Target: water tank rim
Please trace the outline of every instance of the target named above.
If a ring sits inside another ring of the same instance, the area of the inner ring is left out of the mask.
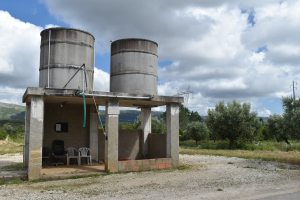
[[[53,27],[51,28],[45,29],[40,32],[40,37],[42,34],[42,32],[50,30],[57,30],[61,29],[66,30],[72,30],[81,32],[91,35],[94,39],[95,41],[95,37],[90,33],[86,31],[79,29],[74,28],[60,27]]]
[[[124,40],[133,40],[142,41],[140,40],[144,41],[148,41],[153,43],[157,45],[158,47],[158,43],[155,42],[155,41],[147,39],[139,38],[122,38],[124,39],[119,39],[112,42],[112,44],[116,42],[118,42]]]

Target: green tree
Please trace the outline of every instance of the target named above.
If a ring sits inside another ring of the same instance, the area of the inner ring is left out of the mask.
[[[229,149],[234,149],[234,145],[237,140],[244,141],[252,141],[258,134],[261,124],[256,117],[257,117],[257,112],[250,112],[251,107],[250,103],[244,103],[242,104],[233,99],[233,102],[228,102],[226,106],[223,100],[216,104],[215,109],[208,109],[208,114],[206,119],[206,123],[209,129],[213,136],[223,139],[223,140],[228,139],[229,141]]]
[[[163,119],[159,120],[158,119],[156,116],[155,118],[152,114],[151,119],[151,132],[154,133],[164,133],[165,135],[166,131],[166,125]],[[141,116],[139,115],[135,121],[133,125],[134,125],[134,129],[141,129]]]
[[[4,131],[9,135],[11,136],[16,133],[18,129],[15,127],[14,127],[11,125],[7,123],[7,124],[4,125],[3,128],[4,126]]]
[[[192,111],[191,113],[190,111],[189,122],[199,121],[200,123],[202,120],[202,118],[196,110],[196,112]]]
[[[196,145],[198,145],[197,142],[207,138],[209,134],[209,131],[206,125],[206,124],[203,123],[198,121],[194,121],[187,125],[187,129],[185,131],[190,138],[196,141]]]
[[[300,101],[299,99],[294,101],[294,100],[291,96],[289,97],[283,97],[282,100],[282,104],[284,111],[283,116],[275,114],[269,117],[268,122],[268,133],[271,137],[275,137],[277,141],[284,141],[288,144],[290,144],[288,140],[293,139],[300,139],[300,126],[299,128],[300,120]]]
[[[196,112],[192,111],[192,112],[187,108],[182,105],[184,104],[179,104],[179,126],[182,130],[186,130],[187,126],[190,122],[197,121],[202,121],[202,118],[196,110]],[[166,121],[166,112],[163,112],[163,114],[161,114],[161,118],[165,121]]]
[[[283,141],[284,141],[288,144],[291,144],[287,141],[290,139],[290,135],[286,134],[284,130],[284,120],[283,116],[276,114],[272,115],[268,118],[268,135],[273,138],[275,137],[275,138],[278,142]]]

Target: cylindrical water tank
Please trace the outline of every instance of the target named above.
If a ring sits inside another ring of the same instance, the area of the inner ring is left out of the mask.
[[[144,94],[157,95],[157,86],[158,78],[157,74],[158,62],[158,57],[157,53],[158,43],[149,40],[143,39],[129,38],[131,39],[125,39],[117,40],[111,43],[111,50],[110,87],[110,92],[122,92],[138,94]]]
[[[83,72],[85,70],[80,70],[68,84],[65,89],[93,90],[93,84],[94,62],[94,47],[95,39],[93,35],[85,31],[69,28],[57,27],[43,30],[41,33],[40,60],[40,64],[39,87],[48,87],[48,77],[49,79],[49,88],[63,88],[70,79],[83,64],[85,65],[86,78]],[[49,34],[50,36],[50,48],[49,47]],[[49,48],[51,53],[49,55]],[[49,64],[49,70],[48,67],[48,62]]]

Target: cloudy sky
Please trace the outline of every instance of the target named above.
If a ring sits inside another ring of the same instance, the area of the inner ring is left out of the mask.
[[[108,91],[109,85],[109,51],[110,41],[124,38],[143,38],[152,40],[158,43],[159,67],[159,82],[158,89],[159,95],[168,95],[173,96],[178,91],[186,91],[190,85],[190,90],[194,92],[194,98],[190,95],[188,106],[190,110],[198,111],[202,115],[206,115],[207,108],[212,107],[220,100],[227,102],[235,99],[241,102],[251,102],[252,110],[257,111],[259,116],[268,116],[275,113],[283,113],[280,100],[282,96],[292,95],[291,87],[293,80],[297,82],[300,74],[300,1],[292,0],[226,0],[155,0],[149,1],[127,0],[27,0],[0,1],[0,102],[22,104],[21,98],[27,86],[38,87],[40,31],[46,28],[57,26],[76,28],[86,30],[96,37],[95,90],[102,91]]]

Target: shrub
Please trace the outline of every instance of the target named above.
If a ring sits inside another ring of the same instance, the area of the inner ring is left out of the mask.
[[[5,140],[7,137],[7,133],[5,131],[1,130],[0,131],[0,140]]]

